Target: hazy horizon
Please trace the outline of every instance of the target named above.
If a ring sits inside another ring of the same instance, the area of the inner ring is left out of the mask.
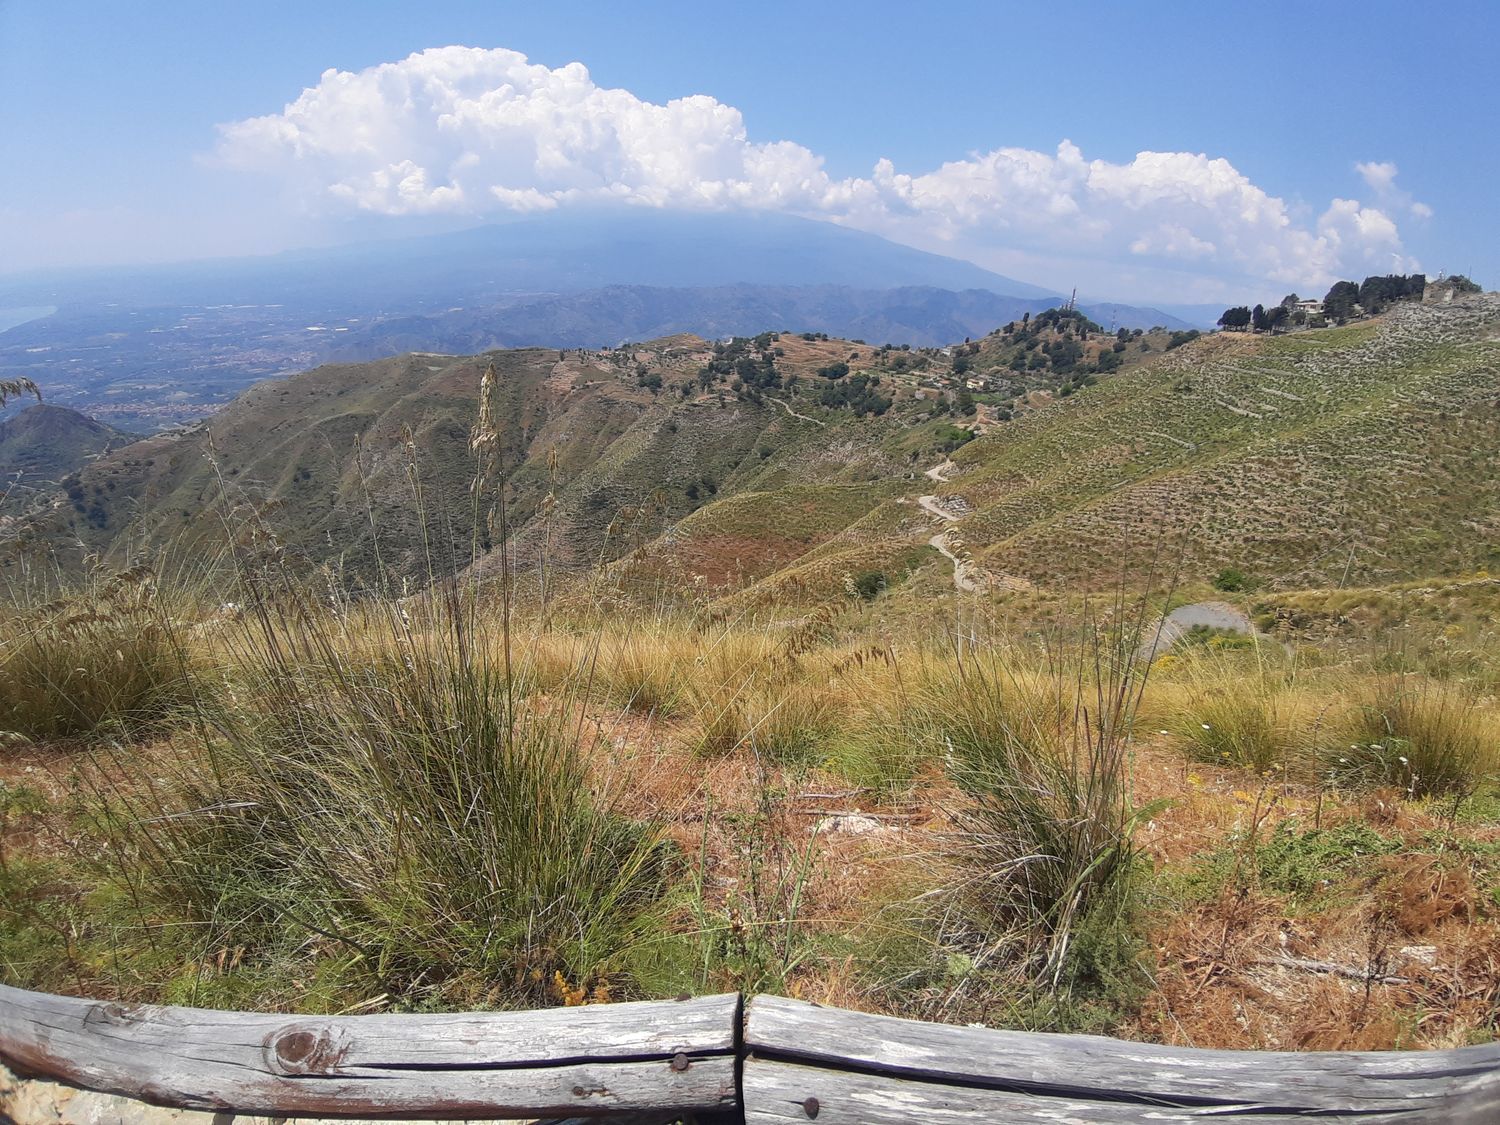
[[[1246,289],[1315,291],[1337,277],[1412,270],[1494,274],[1495,223],[1484,206],[1497,157],[1474,143],[1493,121],[1494,91],[1462,86],[1463,75],[1482,73],[1497,17],[1487,5],[1459,5],[1422,13],[1379,1],[1345,23],[1289,3],[1263,7],[1252,30],[1216,11],[1169,3],[1142,10],[1084,3],[1066,20],[1022,6],[959,4],[920,14],[893,4],[766,8],[721,22],[672,2],[626,13],[602,6],[449,5],[439,14],[343,3],[221,10],[174,2],[130,11],[15,0],[0,7],[0,151],[20,175],[0,195],[0,272],[243,256],[474,225],[509,215],[612,201],[671,210],[770,210],[845,225],[1053,289],[1080,288],[1130,301],[1213,302]]]

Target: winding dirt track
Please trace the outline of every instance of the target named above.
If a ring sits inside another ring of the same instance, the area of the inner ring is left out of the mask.
[[[955,552],[950,537],[952,528],[946,528],[930,538],[928,543],[953,564],[955,587],[961,592],[978,592],[987,586],[987,576],[972,563]],[[918,504],[931,515],[946,524],[956,524],[961,517],[944,506],[936,495],[930,494],[917,497]],[[946,460],[926,470],[924,475],[935,482],[942,483],[947,482],[947,474],[956,467],[952,461]]]
[[[775,402],[783,408],[791,417],[811,422],[821,427],[826,427],[827,422],[799,413],[793,409],[789,403],[773,396],[767,395],[766,398],[770,401]]]

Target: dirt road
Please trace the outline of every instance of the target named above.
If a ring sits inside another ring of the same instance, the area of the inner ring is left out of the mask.
[[[953,564],[955,587],[961,592],[978,592],[988,586],[988,576],[971,562],[957,554],[953,548],[957,545],[950,537],[952,532],[950,527],[930,537],[928,543]],[[931,515],[946,524],[956,524],[961,517],[942,503],[938,496],[930,494],[917,497],[918,504]],[[956,467],[951,460],[946,460],[924,472],[928,478],[940,483],[946,482],[948,473]]]

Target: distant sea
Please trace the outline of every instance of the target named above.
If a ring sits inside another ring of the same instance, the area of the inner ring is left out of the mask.
[[[4,332],[10,329],[25,323],[52,315],[58,310],[55,306],[0,308],[0,332]]]

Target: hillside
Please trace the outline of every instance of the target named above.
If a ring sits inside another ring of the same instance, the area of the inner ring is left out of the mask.
[[[494,308],[452,310],[428,316],[394,316],[357,326],[329,341],[330,359],[356,361],[407,350],[476,352],[500,346],[594,347],[687,332],[710,338],[757,334],[769,328],[915,346],[942,346],[967,337],[984,335],[997,325],[1051,308],[1056,299],[1007,296],[976,288],[962,291],[912,286],[883,289],[843,286],[739,285],[695,289],[622,286],[520,301]],[[1100,321],[1132,328],[1187,328],[1186,323],[1158,310],[1120,305],[1082,306],[1082,310]]]
[[[0,487],[22,494],[55,485],[64,476],[81,468],[91,459],[137,440],[136,436],[113,428],[71,409],[40,403],[0,422]]]
[[[108,454],[67,480],[67,498],[35,516],[34,533],[61,553],[167,543],[194,550],[223,539],[223,503],[311,564],[339,566],[354,585],[374,581],[377,560],[408,583],[467,570],[495,573],[494,535],[472,533],[470,434],[481,372],[495,363],[507,506],[517,568],[567,570],[620,560],[613,573],[638,594],[744,607],[842,597],[858,575],[919,597],[953,590],[953,558],[963,560],[966,589],[1074,591],[1116,580],[1144,583],[1157,553],[1193,583],[1232,569],[1264,589],[1388,583],[1486,568],[1500,548],[1497,484],[1483,452],[1500,442],[1495,337],[1500,298],[1487,296],[1448,306],[1403,305],[1364,325],[1276,336],[1107,333],[1080,312],[1028,316],[946,349],[873,347],[812,332],[709,342],[687,335],[599,351],[508,350],[463,357],[417,353],[369,364],[330,365],[252,390],[206,424]]]
[[[708,341],[685,334],[603,351],[515,350],[326,366],[254,388],[204,425],[105,453],[66,478],[61,497],[0,528],[12,543],[0,684],[0,845],[0,977],[51,991],[281,1010],[499,1007],[671,995],[770,979],[779,990],[886,1012],[1247,1048],[1433,1047],[1493,1036],[1500,834],[1497,583],[1480,569],[1497,555],[1500,294],[1438,306],[1402,305],[1358,326],[1270,336],[1110,332],[1075,310],[1051,310],[944,348],[876,347],[811,332]],[[1180,631],[1160,660],[1150,624],[1177,569]],[[1080,593],[1112,588],[1125,568],[1120,600],[1082,613]],[[53,598],[47,561],[82,579]],[[580,917],[609,927],[572,946]],[[371,954],[320,939],[347,931]]]
[[[716,373],[700,378],[715,352],[697,337],[673,337],[619,351],[590,352],[525,349],[465,357],[411,354],[370,364],[327,366],[252,389],[211,420],[186,432],[161,434],[99,459],[65,479],[65,495],[34,515],[31,526],[68,566],[79,562],[79,549],[117,555],[151,544],[202,559],[224,538],[223,515],[245,530],[245,542],[276,543],[312,564],[337,565],[353,585],[376,581],[378,528],[380,565],[407,582],[455,573],[493,545],[488,532],[475,538],[469,487],[476,467],[469,443],[481,374],[493,362],[510,526],[516,529],[522,566],[582,567],[633,548],[717,497],[743,489],[887,477],[897,466],[878,446],[887,429],[849,410],[816,410],[828,416],[815,422],[796,417],[786,401]],[[780,362],[789,378],[849,345],[798,342]]]
[[[974,512],[961,525],[969,548],[987,569],[1044,584],[1108,581],[1122,561],[1142,574],[1159,542],[1197,578],[1230,566],[1277,587],[1392,582],[1432,574],[1456,574],[1493,565],[1500,542],[1496,512],[1500,489],[1489,455],[1499,438],[1500,297],[1489,295],[1449,307],[1403,303],[1372,324],[1279,337],[1213,336],[1182,347],[1128,379],[1109,380],[961,449],[949,492]]]

